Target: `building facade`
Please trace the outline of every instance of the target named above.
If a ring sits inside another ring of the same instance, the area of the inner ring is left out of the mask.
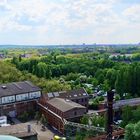
[[[45,108],[43,109],[42,107],[42,113],[46,116],[49,123],[50,124],[58,130],[58,131],[63,132],[64,130],[64,120],[71,121],[76,121],[76,122],[80,120],[81,117],[85,114],[86,114],[86,107],[72,101],[67,99],[57,98],[54,98],[50,99],[50,100],[46,102],[46,106],[45,103],[43,106],[47,108],[45,110]]]
[[[0,85],[0,115],[8,115],[12,117],[16,117],[15,116],[20,114],[24,112],[25,111],[31,110],[35,108],[36,106],[36,100],[38,100],[41,96],[41,89],[38,87],[32,84],[32,83],[28,81],[24,81],[22,82],[17,82],[6,84]]]

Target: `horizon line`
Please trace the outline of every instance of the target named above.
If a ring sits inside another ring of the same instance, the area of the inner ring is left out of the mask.
[[[81,43],[77,44],[73,44],[75,43],[71,44],[0,44],[0,46],[75,46],[73,45],[77,46],[82,45],[80,46],[93,45],[140,45],[140,43],[86,43],[88,44],[84,43],[79,44]]]

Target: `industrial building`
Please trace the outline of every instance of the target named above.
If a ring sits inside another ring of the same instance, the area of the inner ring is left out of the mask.
[[[38,87],[34,85],[29,81],[25,81],[21,82],[16,82],[5,84],[0,85],[0,115],[9,115],[11,117],[16,117],[16,115],[18,115],[24,112],[25,111],[33,110],[36,106],[36,102],[41,96],[41,89]]]

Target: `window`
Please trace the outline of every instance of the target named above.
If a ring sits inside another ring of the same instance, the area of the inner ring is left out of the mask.
[[[39,91],[35,92],[33,92],[29,93],[29,97],[30,99],[37,98],[41,96],[41,92]]]
[[[2,104],[5,103],[10,103],[15,101],[15,96],[8,96],[6,97],[2,97]]]
[[[24,94],[16,95],[16,101],[18,101],[27,100],[28,98],[28,93]]]
[[[74,113],[75,117],[77,114],[76,110]]]

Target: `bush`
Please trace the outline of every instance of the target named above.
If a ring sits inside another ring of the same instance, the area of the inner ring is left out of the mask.
[[[95,104],[93,101],[92,105],[92,109],[97,110],[98,110],[98,106],[100,104],[95,102]]]
[[[121,100],[120,99],[120,95],[116,95],[115,97],[115,101]]]
[[[25,122],[28,120],[29,115],[26,111],[18,117],[20,121]]]
[[[98,100],[100,101],[104,101],[104,97],[102,96],[100,96]]]
[[[43,113],[40,119],[40,122],[44,125],[46,125],[47,121],[46,117],[45,117]]]

